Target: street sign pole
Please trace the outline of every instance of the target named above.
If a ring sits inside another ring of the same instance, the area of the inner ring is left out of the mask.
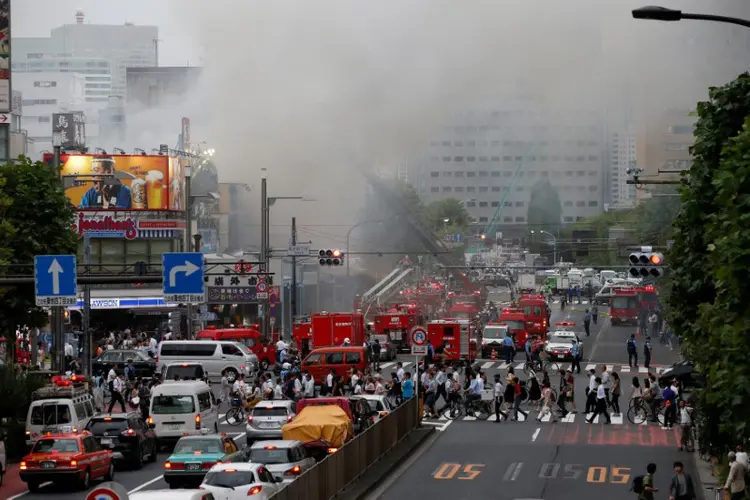
[[[92,341],[90,329],[90,304],[91,300],[90,285],[84,285],[83,292],[84,293],[83,316],[82,320],[83,332],[82,340],[83,346],[83,372],[85,376],[91,375],[91,370],[92,348],[91,350]],[[84,264],[85,266],[84,273],[88,275],[90,271],[91,259],[91,244],[89,235],[85,234],[83,239],[84,245]]]

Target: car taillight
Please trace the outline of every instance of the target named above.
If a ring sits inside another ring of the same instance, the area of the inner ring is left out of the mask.
[[[262,490],[262,486],[258,485],[260,486],[255,486],[249,490],[248,489],[247,496],[258,495]]]
[[[19,468],[21,470],[26,470],[27,468],[27,463],[26,461],[22,461],[21,463],[20,461]]]
[[[248,415],[247,420],[248,424],[252,424],[252,423],[254,419],[255,418],[251,415]]]
[[[559,351],[557,350],[555,350],[552,352],[556,355],[560,354],[559,353]]]
[[[294,417],[293,415],[288,415],[287,418],[287,423],[292,422],[292,421]]]
[[[124,436],[126,436],[131,437],[136,435],[135,431],[132,429],[128,429],[122,432],[123,437]]]
[[[327,452],[328,454],[332,454],[338,451],[338,448],[328,448]]]
[[[70,466],[72,467],[76,467],[78,466],[78,462],[75,460],[71,460],[70,462]]]
[[[151,425],[154,423],[153,418],[152,416],[149,416],[147,420],[147,422],[150,426]]]
[[[195,428],[196,430],[200,430],[201,428],[201,418],[199,414],[195,416]]]
[[[292,468],[286,471],[285,471],[284,475],[287,476],[295,476],[301,474],[301,467],[297,465]]]

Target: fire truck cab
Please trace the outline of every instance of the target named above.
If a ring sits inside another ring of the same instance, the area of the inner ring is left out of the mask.
[[[526,328],[527,320],[523,310],[518,308],[506,308],[502,309],[497,321],[491,324],[506,325],[513,338],[515,348],[518,350],[523,350],[529,333]]]
[[[549,329],[549,322],[551,315],[551,310],[544,296],[537,294],[535,295],[522,295],[519,299],[519,308],[523,310],[523,313],[526,318],[526,329],[528,333],[536,336],[543,340],[546,336]]]
[[[613,296],[611,300],[610,319],[612,324],[629,325],[637,326],[639,319],[639,303],[638,290],[635,288],[618,288],[613,290]]]
[[[455,363],[465,362],[470,363],[476,358],[476,342],[471,339],[471,329],[470,324],[463,325],[457,320],[447,319],[449,320],[437,320],[429,322],[427,326],[428,339],[435,350],[436,354],[440,354],[445,361],[449,361]]]

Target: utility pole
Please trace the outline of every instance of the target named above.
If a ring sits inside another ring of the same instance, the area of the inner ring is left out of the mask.
[[[55,355],[52,359],[52,369],[61,372],[65,371],[65,359],[64,344],[63,325],[64,307],[51,307],[51,330]],[[60,132],[53,133],[53,167],[58,174],[60,173],[60,168],[62,145],[62,137]]]
[[[291,339],[291,330],[293,330],[294,325],[294,321],[297,315],[297,260],[296,256],[292,256],[292,274],[290,298],[291,314],[290,337]],[[296,217],[292,217],[291,233],[291,242],[292,246],[296,246],[297,242],[297,238]]]
[[[263,263],[262,268],[261,279],[265,279],[268,275],[262,273],[268,273],[270,269],[269,249],[270,245],[269,216],[269,202],[267,192],[267,180],[264,168],[261,183],[261,232],[262,232],[260,261]],[[265,338],[270,338],[269,325],[269,304],[267,299],[261,299],[258,304],[261,309],[261,332]]]
[[[83,372],[85,376],[91,375],[91,349],[92,341],[90,329],[90,304],[91,300],[90,285],[86,284],[83,288],[84,296],[83,315],[82,319],[83,339]],[[91,244],[89,235],[85,234],[83,239],[84,245],[84,272],[86,275],[90,274],[91,256]]]

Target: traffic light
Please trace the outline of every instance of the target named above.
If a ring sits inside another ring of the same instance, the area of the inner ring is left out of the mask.
[[[338,249],[321,249],[319,252],[319,262],[321,266],[338,266],[343,264],[344,255],[342,251]]]
[[[663,276],[663,268],[661,267],[663,264],[664,258],[663,254],[656,252],[640,252],[630,254],[629,259],[631,266],[629,270],[630,277],[641,278],[657,278]]]

